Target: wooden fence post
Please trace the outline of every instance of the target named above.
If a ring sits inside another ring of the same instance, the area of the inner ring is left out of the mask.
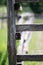
[[[15,15],[14,10],[14,5],[13,0],[7,0],[7,6],[8,18],[8,53],[9,61],[9,65],[16,65],[16,59],[17,61],[16,56],[16,41],[15,37],[16,31],[15,18],[15,17],[14,13]]]

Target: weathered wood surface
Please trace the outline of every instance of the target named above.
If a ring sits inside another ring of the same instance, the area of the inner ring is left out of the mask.
[[[13,0],[7,0],[7,8],[8,12],[7,10],[8,14],[8,55],[9,61],[9,65],[16,65],[16,60],[17,62],[16,55],[16,41],[15,37],[16,31],[15,20],[14,11]]]
[[[26,24],[28,25],[16,25],[16,31],[22,32],[23,31],[43,31],[43,24],[28,24],[30,25]]]
[[[17,55],[17,60],[24,61],[43,61],[43,55]]]

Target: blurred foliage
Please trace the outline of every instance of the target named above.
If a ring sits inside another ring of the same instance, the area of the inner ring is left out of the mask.
[[[6,5],[7,1],[8,0],[0,0],[0,5]]]
[[[32,10],[34,13],[43,13],[43,2],[35,2],[37,3],[32,2],[30,3],[20,3],[25,7],[29,6]],[[0,0],[0,5],[6,5],[7,1],[8,0]]]
[[[43,3],[39,3],[41,2],[37,3],[29,3],[30,8],[32,9],[34,13],[43,13]]]
[[[43,2],[35,2],[37,3],[32,2],[30,3],[22,3],[22,6],[24,6],[24,8],[30,7],[34,13],[38,13],[39,14],[43,13]]]

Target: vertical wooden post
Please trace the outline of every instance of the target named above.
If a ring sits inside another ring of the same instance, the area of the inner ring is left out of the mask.
[[[14,10],[14,5],[13,0],[7,0],[7,9],[8,13],[7,11],[8,15],[8,53],[9,61],[9,65],[16,65],[16,59],[17,61],[16,56],[16,38],[15,40],[16,28],[15,20],[15,16],[14,13],[15,15]]]

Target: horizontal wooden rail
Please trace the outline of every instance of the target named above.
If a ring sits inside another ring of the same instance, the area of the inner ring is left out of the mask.
[[[14,0],[17,2],[43,2],[43,0]]]
[[[26,25],[16,25],[16,31],[22,32],[23,31],[43,31],[43,24],[28,24]]]
[[[17,55],[17,60],[24,61],[43,61],[43,55]]]

